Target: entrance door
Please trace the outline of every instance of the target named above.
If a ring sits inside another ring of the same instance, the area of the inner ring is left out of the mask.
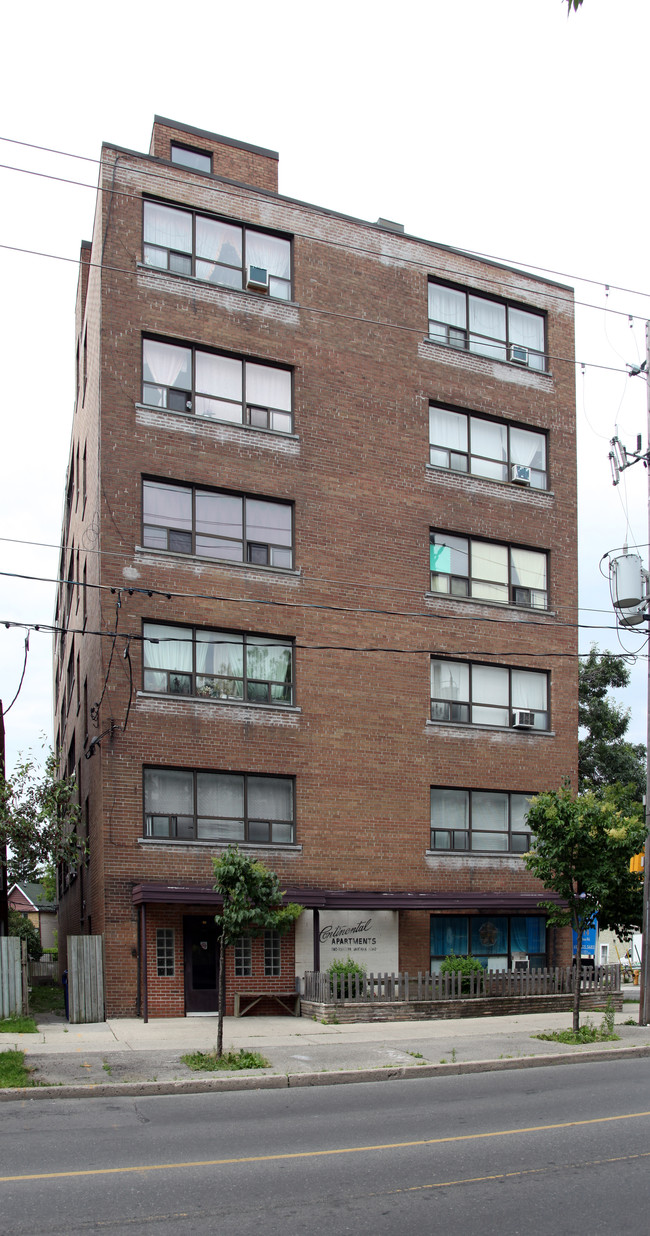
[[[219,941],[216,922],[213,917],[188,916],[183,918],[184,941],[184,973],[185,1013],[214,1012],[218,1011],[218,994],[217,983],[218,975]]]

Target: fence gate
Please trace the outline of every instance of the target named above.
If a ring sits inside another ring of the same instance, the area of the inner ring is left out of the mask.
[[[68,962],[68,990],[69,1022],[74,1023],[84,1023],[101,1022],[105,1020],[104,979],[104,939],[102,935],[67,936]]]
[[[14,1015],[21,1015],[27,1011],[27,997],[26,974],[27,962],[26,943],[17,937],[0,936],[0,1017],[5,1018]]]

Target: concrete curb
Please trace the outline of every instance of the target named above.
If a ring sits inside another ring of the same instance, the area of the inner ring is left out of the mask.
[[[51,1099],[76,1099],[190,1094],[252,1090],[262,1090],[363,1083],[463,1075],[625,1059],[650,1057],[650,1044],[636,1047],[590,1049],[580,1052],[449,1063],[443,1064],[395,1066],[293,1074],[252,1074],[224,1077],[202,1077],[162,1082],[130,1082],[81,1085],[42,1086],[0,1089],[0,1102]]]

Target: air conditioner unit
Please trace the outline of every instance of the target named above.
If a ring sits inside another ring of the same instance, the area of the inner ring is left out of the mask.
[[[524,729],[528,729],[534,726],[535,715],[534,712],[521,710],[518,710],[512,713],[512,728]]]
[[[532,607],[532,592],[530,588],[518,587],[514,587],[513,592],[513,602],[515,605],[529,608]]]
[[[269,286],[269,275],[267,269],[256,265],[248,265],[246,275],[246,287],[254,290],[268,292]]]
[[[529,353],[528,348],[522,345],[511,343],[509,346],[509,361],[527,366],[529,363]]]
[[[529,466],[518,464],[513,464],[511,468],[511,482],[517,484],[524,486],[530,486],[530,475],[531,471]]]

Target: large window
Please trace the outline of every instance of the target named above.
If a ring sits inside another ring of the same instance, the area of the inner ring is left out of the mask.
[[[144,201],[144,261],[146,265],[190,276],[216,284],[237,289],[247,288],[283,300],[291,300],[291,245],[289,240],[227,221],[150,201]]]
[[[487,420],[469,413],[431,404],[429,414],[430,464],[437,467],[472,474],[496,481],[521,483],[523,469],[528,469],[528,482],[532,488],[547,489],[546,439],[545,434],[496,421]]]
[[[430,584],[432,592],[448,594],[454,597],[471,597],[485,601],[543,609],[547,608],[547,555],[542,552],[432,531],[430,535]]]
[[[548,687],[547,674],[543,672],[511,668],[490,664],[480,664],[431,658],[431,719],[436,722],[542,729],[548,729]]]
[[[147,768],[144,773],[144,798],[145,836],[164,839],[287,844],[294,842],[294,784],[292,778],[241,774],[226,772],[210,772]]]
[[[477,957],[488,971],[510,968],[520,958],[527,958],[530,968],[543,968],[546,964],[546,923],[543,916],[533,915],[431,915],[431,972],[438,973],[443,959],[452,953],[458,956],[470,954]]]
[[[441,851],[480,851],[525,853],[530,847],[530,830],[526,820],[531,795],[513,793],[431,787],[431,849]]]
[[[149,480],[143,481],[143,546],[151,548],[224,560],[283,568],[292,567],[292,506],[288,503],[282,503],[220,490],[210,490]]]
[[[484,297],[464,289],[455,288],[429,281],[429,335],[436,342],[502,361],[508,361],[542,371],[546,370],[545,343],[545,319],[543,314],[526,310],[518,306]]]
[[[286,433],[292,431],[292,376],[290,370],[185,346],[148,339],[143,339],[143,403],[177,412],[193,413],[197,416]]]
[[[143,629],[143,663],[144,689],[148,691],[218,700],[288,705],[293,702],[292,685],[293,646],[290,640],[220,630],[178,626],[146,622]]]

